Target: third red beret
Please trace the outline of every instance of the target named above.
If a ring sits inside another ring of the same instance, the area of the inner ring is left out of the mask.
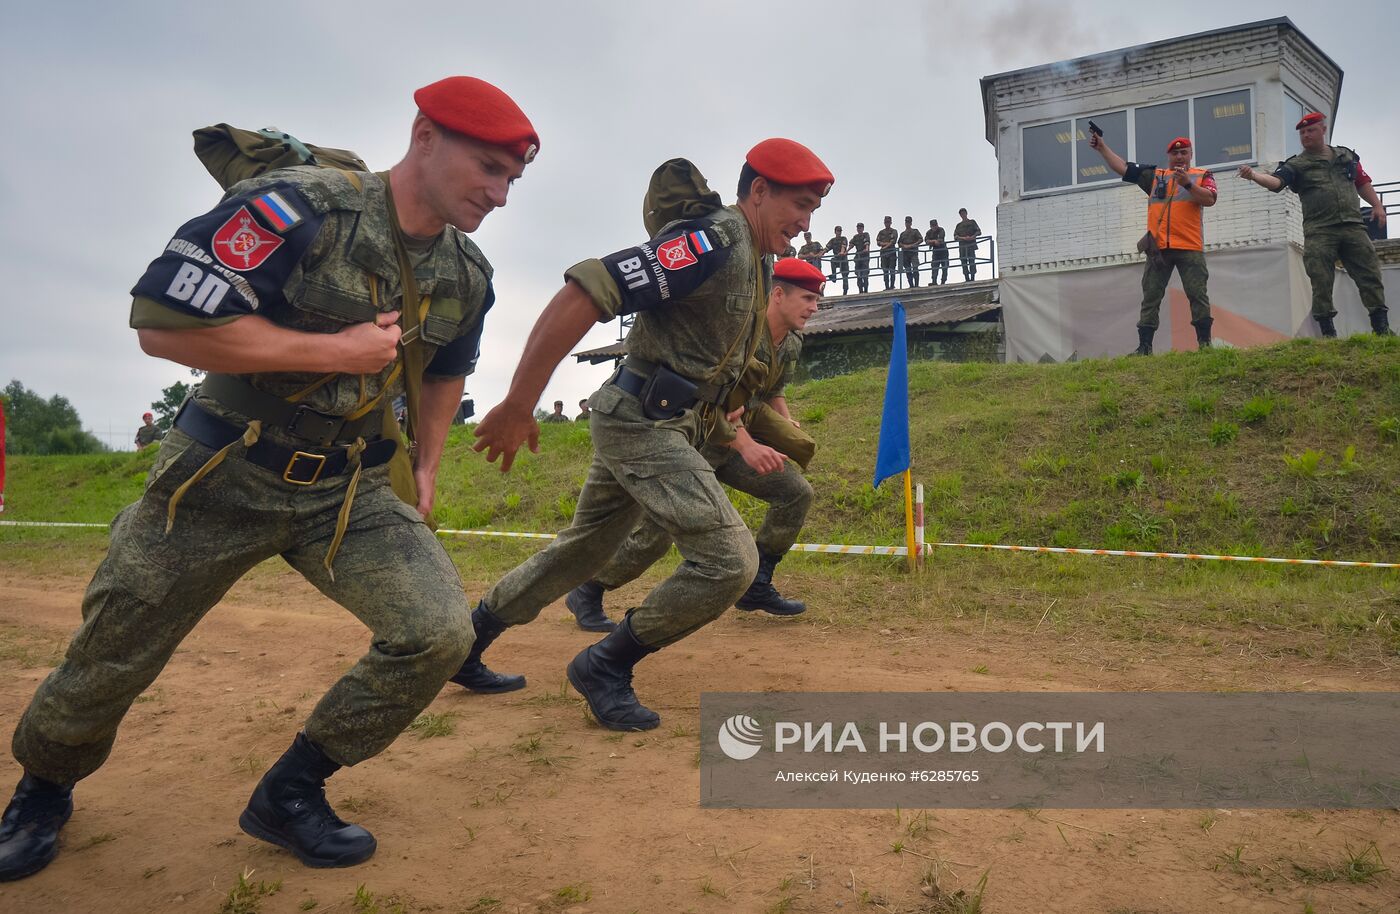
[[[746,162],[762,176],[775,183],[792,186],[810,186],[824,197],[834,182],[834,176],[826,165],[807,147],[793,140],[782,138],[771,138],[762,141],[753,147],[746,156]]]
[[[776,263],[773,271],[775,280],[786,282],[820,295],[827,278],[820,269],[805,261],[795,258],[784,258]]]
[[[1295,125],[1295,129],[1300,129],[1313,124],[1319,123],[1325,119],[1324,115],[1318,112],[1311,112],[1304,115],[1300,121]]]
[[[1169,153],[1181,148],[1191,148],[1192,144],[1189,138],[1185,137],[1177,137],[1170,142],[1166,151]]]
[[[516,103],[502,90],[483,80],[466,76],[455,76],[440,80],[417,90],[413,97],[420,111],[436,124],[510,152],[527,164],[533,160],[539,148],[539,138],[530,121]]]

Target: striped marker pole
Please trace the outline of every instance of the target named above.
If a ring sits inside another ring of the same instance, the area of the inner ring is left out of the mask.
[[[919,568],[923,569],[926,552],[925,541],[924,512],[924,489],[922,484],[918,484],[915,489],[914,513],[915,535],[915,541],[918,557]]]

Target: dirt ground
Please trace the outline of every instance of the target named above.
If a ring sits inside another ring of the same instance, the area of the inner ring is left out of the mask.
[[[564,663],[594,636],[578,631],[559,603],[534,624],[507,634],[490,653],[493,666],[530,677],[527,690],[493,698],[446,688],[429,711],[448,716],[454,732],[429,737],[407,732],[381,756],[332,778],[328,796],[341,813],[376,833],[380,851],[366,865],[346,870],[312,870],[238,830],[236,818],[261,772],[281,753],[318,696],[366,646],[365,629],[288,572],[241,583],[190,636],[152,689],[132,709],[108,765],[80,786],[59,859],[38,877],[0,887],[0,909],[9,912],[417,912],[957,912],[957,896],[987,875],[982,911],[993,913],[1400,912],[1400,814],[1395,811],[828,811],[704,810],[698,806],[698,703],[700,690],[893,690],[1394,689],[1395,671],[1330,667],[1327,661],[1244,651],[1186,663],[1159,645],[1136,655],[1114,645],[841,627],[732,614],[638,667],[637,692],[663,716],[662,728],[647,734],[613,734],[593,724],[563,680]],[[77,620],[84,579],[0,573],[0,712],[10,728]],[[1390,869],[1358,884],[1346,879],[1346,858],[1373,849]],[[241,873],[255,888],[246,908],[224,908]],[[9,785],[20,773],[6,751],[0,759],[0,779]]]

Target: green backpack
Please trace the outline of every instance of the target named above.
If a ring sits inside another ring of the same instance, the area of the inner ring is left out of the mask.
[[[270,128],[254,131],[218,124],[193,131],[195,155],[224,190],[242,181],[275,169],[303,165],[317,165],[352,172],[369,172],[369,168],[358,155],[350,151],[304,144],[292,135]]]

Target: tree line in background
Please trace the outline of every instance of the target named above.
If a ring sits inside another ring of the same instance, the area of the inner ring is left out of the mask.
[[[46,399],[14,379],[0,391],[6,417],[5,450],[10,455],[54,455],[100,453],[111,449],[90,432],[84,430],[77,411],[68,399],[58,394]],[[161,399],[151,404],[155,423],[164,433],[169,431],[179,407],[194,385],[180,380],[162,391]]]
[[[64,396],[56,395],[47,399],[27,388],[19,380],[12,380],[0,393],[6,416],[6,452],[12,455],[86,454],[107,451],[108,447],[93,435],[82,429],[78,412]]]

